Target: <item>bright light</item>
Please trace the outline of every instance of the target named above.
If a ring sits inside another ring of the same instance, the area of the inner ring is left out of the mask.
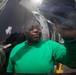
[[[41,4],[42,2],[42,0],[31,0],[31,2],[33,2],[35,4]]]

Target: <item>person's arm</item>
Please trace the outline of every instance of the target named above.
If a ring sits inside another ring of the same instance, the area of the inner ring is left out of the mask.
[[[14,73],[14,65],[11,59],[13,55],[14,55],[16,50],[15,51],[15,46],[10,53],[8,64],[6,72],[9,73]]]
[[[11,59],[10,61],[10,57],[9,60],[7,70],[6,72],[9,73],[13,73],[13,65]]]
[[[60,44],[55,42],[52,43],[53,47],[52,45],[53,53],[53,60],[63,64],[71,68],[76,68],[76,41],[74,40],[65,40],[65,44],[63,45]]]
[[[18,74],[14,72],[14,66],[12,61],[11,60],[11,53],[10,55],[8,65],[6,72],[8,75],[11,75],[9,74],[14,75],[18,75]]]
[[[57,45],[58,51],[55,51],[55,53],[53,53],[59,57],[56,60],[63,63],[64,64],[72,68],[76,68],[76,29],[68,30],[68,29],[61,29],[60,25],[61,26],[61,23],[58,22],[58,21],[55,20],[55,24],[58,24],[56,25],[57,30],[61,35],[64,38],[64,46],[65,46],[65,48],[62,48],[61,46],[59,47]],[[59,51],[60,51],[60,52]],[[59,52],[59,53],[58,52]],[[60,53],[60,54],[59,53]],[[59,55],[58,54],[59,54]],[[56,57],[56,56],[55,57]]]
[[[7,71],[5,72],[10,73],[16,74],[15,71],[15,60],[17,58],[19,57],[14,57],[16,55],[18,54],[16,54],[21,47],[26,43],[24,41],[23,44],[19,44],[17,45],[12,49],[10,53],[9,60],[7,68]],[[16,58],[14,59],[13,60],[13,57]]]

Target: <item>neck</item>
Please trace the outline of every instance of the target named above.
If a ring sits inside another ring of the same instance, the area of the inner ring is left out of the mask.
[[[30,41],[28,40],[27,44],[32,46],[33,45],[37,44],[39,41]]]

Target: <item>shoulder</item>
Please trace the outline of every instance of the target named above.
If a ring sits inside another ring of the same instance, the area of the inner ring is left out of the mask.
[[[45,40],[46,45],[47,44],[52,44],[50,45],[56,44],[60,44],[52,40]]]
[[[24,46],[25,44],[25,42],[23,42],[15,46],[12,50],[10,54],[10,57],[14,56],[18,50]]]
[[[60,44],[52,40],[44,40],[43,39],[42,44],[46,46],[51,46],[51,47],[55,45],[56,45]]]
[[[65,47],[63,45],[59,43],[52,40],[47,40],[46,43],[46,45],[48,45],[52,47],[52,48],[63,47]]]

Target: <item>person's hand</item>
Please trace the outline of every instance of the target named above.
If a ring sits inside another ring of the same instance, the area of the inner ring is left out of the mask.
[[[63,38],[70,39],[76,39],[76,29],[70,30],[66,29],[62,29],[61,27],[61,23],[60,23],[56,20],[54,20],[55,24],[57,24],[56,27],[57,31],[60,33]]]

